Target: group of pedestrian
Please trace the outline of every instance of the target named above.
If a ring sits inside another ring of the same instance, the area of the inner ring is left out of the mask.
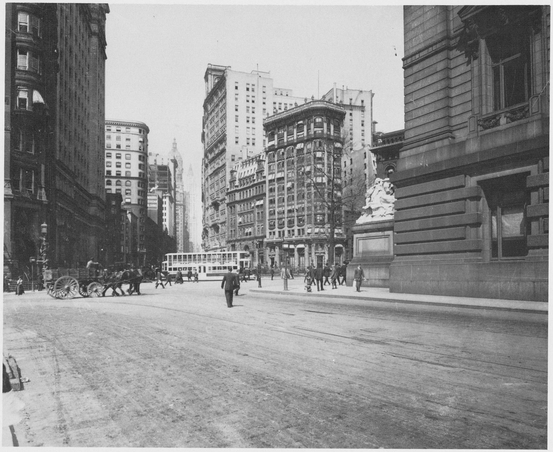
[[[347,262],[341,265],[337,263],[333,266],[328,263],[326,263],[324,267],[320,264],[316,267],[312,264],[307,267],[307,270],[304,278],[305,288],[308,292],[312,292],[312,284],[316,283],[317,291],[324,291],[324,285],[331,285],[332,289],[337,289],[337,286],[346,284]],[[356,287],[357,291],[360,291],[360,282],[365,279],[363,271],[359,265],[354,273],[354,281],[356,281]],[[359,282],[359,287],[357,286],[357,282]]]

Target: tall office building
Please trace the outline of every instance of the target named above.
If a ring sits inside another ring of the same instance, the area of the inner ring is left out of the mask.
[[[184,187],[183,174],[184,170],[183,165],[183,160],[181,155],[177,148],[176,138],[173,141],[172,148],[169,154],[169,160],[175,162],[174,186],[175,198],[175,230],[176,252],[185,252],[188,248],[189,237],[186,201],[186,196]]]
[[[163,228],[169,236],[175,239],[175,220],[176,216],[175,207],[175,201],[176,195],[175,191],[174,174],[176,173],[177,161],[171,156],[168,163],[157,154],[150,153],[149,157],[148,174],[149,194],[157,193],[162,201],[162,220]]]
[[[249,252],[253,266],[265,263],[264,241],[265,237],[266,186],[265,169],[265,154],[261,153],[246,160],[236,163],[231,170],[228,194],[228,214],[229,228],[227,240],[231,251],[240,250]]]
[[[107,4],[68,3],[6,3],[5,75],[4,240],[4,271],[27,271],[31,259],[48,260],[48,266],[77,266],[86,264],[90,257],[100,258],[104,247],[105,227],[104,152],[104,97],[106,48],[105,21],[109,8]]]
[[[191,164],[190,163],[184,183],[185,211],[185,215],[188,231],[188,248],[185,248],[184,252],[199,252],[201,249],[201,193],[201,188],[200,183],[195,175]]]
[[[346,112],[343,107],[330,102],[317,100],[307,103],[269,117],[263,122],[267,137],[266,160],[266,184],[267,214],[265,250],[265,262],[272,265],[284,263],[301,268],[311,264],[322,265],[327,262],[342,262],[345,241],[341,219],[342,196],[341,163],[343,142],[342,135],[342,126]]]
[[[126,210],[132,212],[137,219],[137,246],[131,248],[129,252],[125,254],[125,263],[130,255],[130,263],[137,265],[142,265],[146,248],[146,233],[145,226],[147,214],[147,200],[148,180],[147,165],[149,128],[145,123],[134,121],[124,121],[107,119],[105,123],[105,185],[106,193],[118,193],[122,195],[122,207]],[[115,231],[107,231],[111,233]]]
[[[202,192],[203,214],[202,245],[205,250],[227,250],[227,231],[226,192],[232,163],[240,160],[244,160],[262,151],[264,146],[263,119],[274,113],[274,99],[278,99],[276,105],[277,111],[279,102],[283,108],[284,99],[288,98],[291,105],[292,91],[284,89],[274,89],[273,82],[269,72],[253,71],[249,73],[236,71],[227,66],[221,66],[209,64],[204,76],[206,97],[204,103],[202,142],[204,147],[202,170]]]

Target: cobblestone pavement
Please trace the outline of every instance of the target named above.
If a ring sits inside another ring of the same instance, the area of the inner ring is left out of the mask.
[[[232,309],[228,309],[218,282],[187,283],[156,290],[152,284],[143,284],[143,295],[89,299],[55,300],[42,293],[4,296],[3,350],[16,358],[24,378],[30,379],[17,394],[25,403],[22,421],[13,427],[20,446],[126,447],[293,448],[401,448],[542,449],[547,447],[547,315],[515,312],[458,309],[451,307],[384,303],[294,295],[281,296],[250,291],[257,282],[244,283]],[[264,289],[282,287],[282,281],[263,280]],[[11,439],[4,434],[3,445],[10,445]]]

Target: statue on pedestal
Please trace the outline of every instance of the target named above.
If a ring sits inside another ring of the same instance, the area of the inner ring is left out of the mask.
[[[363,209],[363,213],[359,219],[357,219],[356,224],[362,224],[391,217],[393,218],[394,210],[394,203],[396,199],[394,193],[395,189],[387,177],[386,179],[377,178],[374,182],[368,189],[366,195],[366,203]]]

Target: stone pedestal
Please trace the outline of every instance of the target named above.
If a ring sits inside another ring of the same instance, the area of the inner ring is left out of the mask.
[[[389,273],[390,265],[393,259],[393,232],[394,222],[393,218],[388,218],[384,219],[371,221],[363,224],[353,226],[353,258],[347,268],[347,281],[348,285],[352,285],[354,272],[359,264],[364,272],[366,280],[362,282],[362,286],[369,287],[389,287],[390,271]]]

